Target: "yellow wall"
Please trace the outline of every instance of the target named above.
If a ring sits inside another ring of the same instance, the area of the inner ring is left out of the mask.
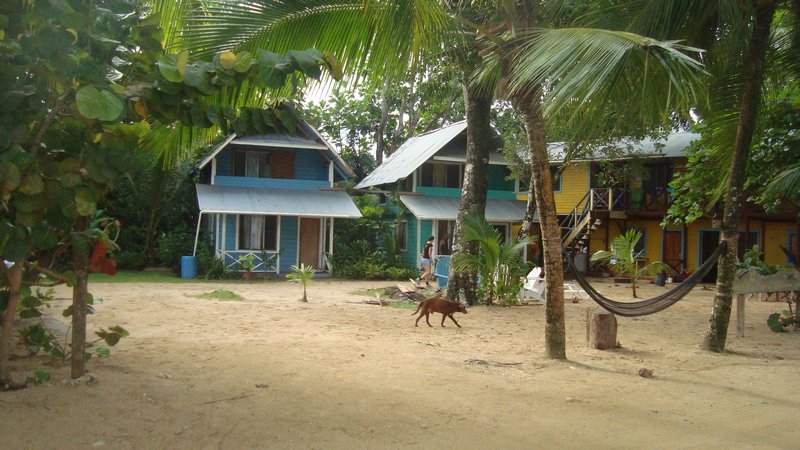
[[[589,163],[575,163],[567,166],[562,175],[561,191],[554,192],[557,214],[565,214],[570,213],[589,190]],[[522,193],[517,196],[517,200],[527,200],[527,193]]]
[[[662,249],[663,230],[660,226],[660,220],[629,220],[625,221],[619,220],[608,220],[592,233],[590,241],[590,253],[600,250],[608,250],[608,243],[605,239],[607,226],[609,241],[621,233],[620,228],[624,223],[628,228],[644,228],[647,234],[646,241],[646,256],[649,261],[659,261],[663,258]],[[788,234],[790,230],[794,230],[797,225],[790,223],[774,223],[752,220],[749,224],[749,230],[759,234],[759,242],[756,242],[764,253],[764,259],[766,263],[774,265],[785,266],[788,259],[778,246],[786,246],[788,242]],[[711,219],[699,219],[685,228],[684,234],[686,252],[685,259],[688,272],[694,271],[698,266],[698,260],[700,248],[700,231],[705,230],[713,230]],[[739,229],[745,231],[748,225],[742,220]],[[670,226],[669,229],[682,229],[682,226]]]

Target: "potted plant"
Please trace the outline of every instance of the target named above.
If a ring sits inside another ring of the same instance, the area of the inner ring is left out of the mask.
[[[253,275],[252,269],[255,267],[255,256],[252,254],[248,254],[246,255],[242,255],[238,258],[238,262],[240,269],[244,271],[243,276],[244,279],[247,280],[251,279]]]

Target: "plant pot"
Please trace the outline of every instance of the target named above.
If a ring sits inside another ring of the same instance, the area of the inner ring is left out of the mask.
[[[250,271],[247,271],[243,273],[243,279],[246,280],[251,280],[253,277],[254,273]]]

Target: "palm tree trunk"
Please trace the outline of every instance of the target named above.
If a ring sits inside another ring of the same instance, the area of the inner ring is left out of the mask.
[[[465,84],[464,91],[467,125],[467,150],[462,192],[459,210],[454,230],[452,258],[456,258],[459,253],[474,253],[477,249],[463,241],[463,222],[465,217],[475,215],[484,218],[488,185],[488,157],[492,148],[490,120],[491,107],[493,96]],[[455,271],[451,264],[448,278],[447,299],[456,302],[462,292],[468,304],[473,305],[478,302],[476,291],[476,278],[467,273]]]
[[[563,263],[561,241],[561,233],[556,212],[544,127],[544,121],[542,107],[542,92],[540,88],[526,94],[517,94],[512,100],[515,108],[524,115],[531,162],[531,183],[541,227],[545,274],[546,324],[545,328],[546,346],[546,357],[553,359],[566,359],[563,278]]]
[[[709,322],[709,328],[703,342],[703,349],[715,352],[724,352],[732,302],[732,290],[737,261],[738,225],[742,201],[745,201],[743,190],[747,164],[757,117],[764,75],[764,63],[769,43],[769,37],[776,6],[776,0],[756,0],[755,4],[754,19],[744,71],[739,111],[739,119],[731,163],[728,173],[721,240],[728,243],[727,251],[718,259],[718,272],[713,310]]]
[[[76,282],[73,288],[71,367],[71,375],[73,379],[83,376],[86,372],[85,360],[84,356],[86,348],[86,303],[88,292],[88,271],[90,248],[90,242],[86,233],[88,229],[88,217],[81,217],[77,219],[72,240],[73,254],[73,269],[76,275]]]
[[[2,334],[0,337],[0,392],[7,386],[14,386],[11,376],[9,361],[12,345],[12,333],[15,321],[16,312],[20,297],[23,269],[23,262],[19,261],[6,271],[9,295],[7,304],[0,324],[2,325]]]

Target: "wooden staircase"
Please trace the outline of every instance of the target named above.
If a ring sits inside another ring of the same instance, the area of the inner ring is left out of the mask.
[[[623,201],[624,191],[607,188],[592,188],[586,194],[576,205],[571,212],[559,221],[562,235],[562,249],[570,253],[576,253],[583,247],[588,246],[591,233],[601,225],[604,218],[625,218],[625,212],[621,206]]]

